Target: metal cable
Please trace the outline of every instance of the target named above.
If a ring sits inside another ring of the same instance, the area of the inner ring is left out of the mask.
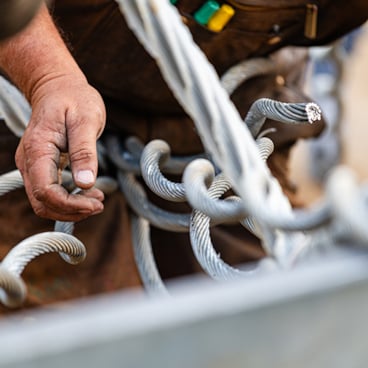
[[[129,152],[125,150],[123,152],[121,143],[119,139],[116,135],[111,134],[107,134],[105,138],[107,154],[109,158],[118,169],[123,171],[132,172],[136,174],[140,174],[140,167],[139,160],[133,155]]]
[[[239,270],[227,264],[221,259],[219,254],[217,254],[211,241],[210,232],[210,217],[195,209],[191,217],[190,228],[190,238],[193,251],[202,268],[213,278],[217,280],[227,280],[252,275],[256,272],[257,267],[255,264],[254,268],[244,271]],[[209,189],[208,194],[211,198],[216,199],[224,193],[223,188],[221,188],[221,183],[215,180]],[[217,183],[220,183],[220,188],[218,187]]]
[[[213,165],[209,161],[202,159],[198,159],[189,164],[184,172],[183,181],[188,201],[194,209],[198,209],[216,222],[227,222],[238,221],[246,216],[247,214],[242,202],[231,202],[217,199],[224,193],[231,189],[231,184],[223,174],[218,175],[215,179]],[[210,196],[208,188],[213,182],[215,180],[216,180],[216,185],[213,190],[217,189],[219,194],[218,196]]]
[[[1,285],[0,299],[2,303],[9,307],[17,307],[22,304],[26,296],[26,289],[20,276],[27,264],[39,255],[54,252],[58,252],[63,260],[71,264],[77,264],[83,261],[86,256],[86,251],[83,243],[71,235],[57,232],[46,232],[34,235],[23,240],[10,250],[0,265],[0,287]]]
[[[193,155],[188,155],[176,156],[170,155],[164,162],[160,163],[160,169],[163,173],[167,174],[178,175],[182,174],[186,166],[193,160],[199,158],[205,158],[209,159],[209,155],[205,153],[201,153]],[[130,153],[139,160],[140,160],[143,150],[145,146],[137,137],[131,136],[124,141],[125,146]]]
[[[141,184],[137,181],[132,173],[126,173],[122,171],[118,171],[118,181],[121,189],[124,194],[127,201],[131,208],[140,216],[148,220],[150,223],[159,228],[170,231],[183,232],[188,232],[189,226],[190,214],[184,214],[174,213],[161,209],[149,201]]]
[[[277,69],[274,61],[270,59],[266,58],[253,58],[241,62],[228,69],[221,77],[221,83],[224,88],[230,96],[241,84],[242,84],[252,78],[263,75],[272,74],[276,73]]]
[[[207,160],[200,159],[193,161],[189,164],[184,172],[183,181],[188,201],[194,209],[199,210],[208,216],[215,222],[221,222],[242,221],[248,214],[245,207],[241,201],[226,201],[213,198],[209,196],[207,189],[213,182],[215,175],[215,171],[213,165]],[[272,141],[266,137],[261,137],[256,142],[261,156],[264,161],[273,153],[274,145]],[[216,186],[221,193],[225,193],[232,188],[230,181],[222,174],[219,174],[216,179]]]
[[[170,156],[169,146],[163,141],[152,142],[145,147],[138,139],[128,139],[123,146],[115,135],[105,135],[106,148],[100,144],[99,161],[108,156],[118,170],[118,183],[130,206],[139,216],[132,215],[132,228],[135,257],[144,284],[149,291],[167,293],[154,260],[149,237],[150,224],[169,231],[184,232],[189,230],[193,251],[204,270],[215,279],[226,279],[252,274],[260,268],[243,271],[228,265],[217,255],[210,238],[210,225],[217,222],[239,221],[261,239],[268,254],[283,265],[292,265],[304,251],[310,249],[314,238],[323,233],[324,239],[342,236],[349,230],[368,244],[368,235],[364,220],[368,215],[368,211],[361,199],[367,198],[367,190],[359,187],[350,173],[337,171],[331,177],[326,189],[326,198],[322,203],[308,210],[293,210],[282,189],[263,162],[273,151],[273,142],[262,135],[255,144],[253,137],[258,136],[267,118],[290,124],[313,122],[320,119],[321,111],[316,104],[308,103],[288,104],[268,99],[259,99],[252,106],[243,122],[229,98],[230,94],[243,82],[254,76],[275,73],[274,63],[267,59],[252,59],[232,68],[219,80],[216,72],[193,41],[190,32],[182,24],[175,8],[160,0],[117,0],[130,26],[151,55],[155,58],[175,96],[192,119],[211,160],[196,160],[192,157],[176,158]],[[70,235],[74,227],[74,223],[55,223],[55,229],[61,231],[40,234],[26,239],[11,250],[0,266],[0,300],[14,307],[25,297],[25,287],[19,276],[28,262],[40,254],[56,251],[68,262],[78,262],[85,257],[83,244]],[[149,187],[164,199],[177,202],[188,200],[195,209],[191,215],[172,213],[159,208],[148,200],[143,188],[133,175],[142,175]],[[26,125],[24,114],[28,114],[27,105],[19,100],[14,108],[12,99],[5,101],[4,112],[12,130],[20,137]],[[0,176],[0,195],[24,185],[18,171]],[[106,193],[116,190],[117,182],[109,178],[97,180],[96,185]],[[184,184],[170,182],[162,173],[182,174]],[[218,199],[231,188],[239,195],[222,200]],[[215,177],[214,164],[221,173]],[[329,235],[327,229],[335,229]],[[68,180],[72,184],[71,173]],[[80,191],[76,187],[73,193]]]
[[[83,243],[73,236],[64,233],[54,232],[43,232],[45,233],[36,234],[25,239],[12,248],[3,260],[1,264],[2,266],[15,275],[20,275],[25,267],[31,260],[40,255],[52,252],[58,252],[65,261],[71,264],[77,264],[83,261],[86,256],[86,251]]]
[[[24,185],[22,177],[19,170],[14,170],[10,172],[0,176],[0,196],[5,194],[11,191],[19,188],[23,188]]]
[[[255,101],[250,108],[245,118],[245,122],[253,136],[256,137],[259,133],[267,118],[275,120],[283,123],[294,124],[308,123],[312,124],[316,121],[321,120],[321,111],[318,105],[314,103],[286,103],[265,98],[262,98]]]
[[[31,108],[28,102],[22,93],[4,77],[0,76],[0,89],[1,93],[0,104],[0,116],[4,119],[5,123],[8,127],[17,137],[21,137],[30,119],[31,115]]]
[[[131,219],[132,237],[134,254],[136,262],[141,278],[146,290],[150,293],[156,295],[168,295],[167,290],[161,278],[154,259],[150,238],[150,226],[149,222],[141,217],[131,214]]]
[[[231,101],[227,93],[221,85],[216,72],[197,45],[193,41],[190,31],[182,23],[176,8],[164,1],[152,0],[117,0],[128,24],[147,50],[156,60],[165,79],[179,102],[194,122],[198,133],[206,149],[211,155],[215,163],[231,181],[234,190],[243,200],[248,212],[252,213],[259,220],[274,226],[273,221],[288,220],[293,217],[290,203],[284,194],[277,180],[271,175],[269,170],[262,161],[252,137]],[[254,188],[259,188],[258,193],[254,194]]]
[[[4,305],[9,308],[13,308],[17,307],[25,300],[26,294],[26,287],[22,279],[16,275],[10,272],[6,269],[0,264],[0,302]]]
[[[193,207],[199,209],[208,215],[215,221],[225,221],[240,220],[245,214],[243,206],[236,206],[232,209],[230,203],[223,203],[223,207],[216,207],[216,203],[221,202],[212,200],[206,196],[206,189],[202,183],[205,182],[207,187],[211,184],[214,176],[214,170],[213,165],[206,160],[202,159],[193,160],[186,168],[186,186],[190,192],[190,197],[189,201]],[[167,200],[175,202],[182,202],[186,201],[186,192],[184,183],[175,183],[164,177],[159,168],[169,159],[170,149],[169,145],[165,141],[159,140],[154,140],[147,144],[142,152],[141,163],[142,176],[149,188],[160,197]],[[261,137],[257,142],[260,152],[261,157],[266,160],[273,151],[274,146],[272,141],[266,137]],[[230,183],[222,176],[228,191],[231,187]],[[199,203],[199,207],[195,206]]]
[[[154,140],[147,144],[142,152],[141,161],[141,166],[142,176],[146,183],[152,191],[164,199],[175,202],[182,202],[186,201],[185,191],[184,186],[180,183],[175,183],[165,178],[162,174],[160,168],[169,159],[170,153],[170,147],[164,140]]]

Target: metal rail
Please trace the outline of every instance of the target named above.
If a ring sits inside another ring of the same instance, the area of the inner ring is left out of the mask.
[[[10,368],[115,367],[123,365],[134,368],[146,367],[207,368],[220,367],[239,368],[243,367],[262,368],[266,367],[283,368],[290,366],[301,368],[315,367],[358,368],[365,367],[368,357],[366,324],[368,299],[368,261],[366,256],[358,255],[354,256],[350,255],[322,259],[291,271],[279,271],[250,278],[217,283],[201,278],[190,279],[170,285],[171,298],[154,297],[148,298],[137,290],[61,305],[55,305],[53,310],[40,310],[14,316],[0,322],[0,368]]]

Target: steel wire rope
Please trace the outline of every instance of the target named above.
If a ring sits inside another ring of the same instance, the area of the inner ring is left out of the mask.
[[[135,260],[144,286],[147,292],[153,295],[168,295],[168,292],[160,275],[153,255],[151,242],[150,239],[150,223],[145,219],[134,214],[131,214],[131,219],[132,237]]]
[[[106,143],[106,151],[108,156],[118,169],[125,171],[132,172],[138,175],[140,172],[140,162],[142,153],[145,147],[143,143],[138,137],[132,136],[129,137],[122,143],[119,138],[109,133],[105,139]],[[188,163],[197,158],[209,158],[205,152],[197,155],[174,156],[170,155],[168,159],[164,163],[161,168],[162,172],[175,175],[182,174]]]
[[[27,264],[36,257],[42,254],[53,252],[58,252],[65,261],[72,264],[77,264],[84,260],[86,253],[83,243],[73,236],[74,223],[70,222],[55,222],[55,231],[42,233],[26,238],[11,249],[0,264],[0,301],[8,307],[17,307],[22,304],[26,296],[26,287],[20,275]],[[14,170],[0,176],[0,195],[3,195],[13,190],[23,187],[23,180],[19,170]],[[107,177],[98,177],[95,185],[106,193],[112,192],[117,189],[117,182],[111,178]],[[71,179],[71,173],[65,169],[60,176],[68,183]],[[81,190],[77,188],[72,192],[77,193]]]
[[[206,273],[216,280],[227,280],[252,275],[259,269],[256,265],[253,269],[249,269],[245,271],[234,268],[222,260],[219,254],[217,254],[211,240],[210,231],[210,217],[198,210],[194,210],[191,217],[190,227],[190,231],[189,231],[192,248],[197,260]],[[212,198],[216,199],[224,193],[223,187],[221,187],[221,177],[218,182],[216,177],[208,191],[208,195]],[[216,185],[220,183],[220,187]]]
[[[183,173],[186,166],[193,160],[197,158],[205,158],[210,159],[206,153],[198,153],[200,154],[175,156],[171,154],[169,156],[163,163],[160,167],[162,172],[166,174],[178,175]],[[125,146],[129,152],[140,160],[142,152],[145,148],[145,146],[138,138],[134,136],[129,136],[125,141]]]
[[[30,119],[31,113],[31,108],[29,104],[23,94],[13,85],[6,79],[2,76],[0,76],[0,89],[1,93],[0,104],[0,116],[4,119],[5,123],[8,127],[17,137],[21,137],[24,131],[27,126]]]
[[[13,170],[0,176],[0,196],[1,196],[9,192],[19,188],[23,188],[24,187],[24,183],[21,174],[19,170]]]
[[[183,178],[184,184],[188,197],[189,201],[196,209],[192,212],[190,227],[190,236],[192,248],[195,255],[204,270],[213,278],[219,280],[230,279],[253,274],[258,270],[258,265],[252,267],[254,269],[240,270],[229,265],[221,259],[220,255],[216,253],[210,237],[210,221],[214,219],[223,221],[232,219],[240,221],[244,227],[260,238],[264,243],[264,237],[254,220],[246,216],[243,206],[236,207],[235,205],[239,203],[242,199],[236,200],[233,196],[228,200],[219,201],[218,199],[231,188],[230,182],[221,174],[214,176],[214,170],[212,165],[208,161],[202,160],[195,160],[185,170]],[[273,151],[274,146],[271,140],[265,137],[261,137],[257,142],[258,148],[263,161],[267,159]],[[228,204],[232,205],[229,210]]]
[[[263,75],[271,74],[275,74],[277,71],[277,69],[274,61],[268,58],[262,57],[264,58],[254,58],[242,61],[235,65],[229,68],[221,77],[221,83],[229,95],[230,95],[242,84],[252,78]]]
[[[177,201],[179,196],[179,200],[185,200],[185,194],[183,184],[173,183],[167,180],[161,173],[160,168],[168,158],[170,153],[170,148],[168,144],[161,140],[155,140],[146,145],[142,153],[141,161],[142,173],[143,179],[156,194],[167,200]],[[153,255],[149,237],[149,222],[143,218],[139,218],[133,215],[132,220],[132,233],[134,250],[136,262],[143,282],[148,292],[155,293],[156,289],[160,292],[166,289],[159,275]],[[261,154],[266,158],[273,150],[273,146],[272,141],[267,138],[261,138],[259,145]],[[216,186],[219,196],[230,188],[230,184],[227,180],[216,178],[220,184]],[[199,159],[190,164],[197,161],[202,161]],[[209,165],[213,166],[208,162]]]
[[[283,123],[294,124],[308,123],[312,124],[316,121],[321,120],[321,111],[318,105],[314,103],[285,103],[267,98],[262,98],[255,101],[251,106],[245,118],[245,122],[253,136],[256,137],[260,131],[267,118],[270,119],[276,120]]]
[[[142,152],[141,161],[141,170],[143,179],[152,191],[164,199],[175,202],[186,202],[185,190],[182,183],[176,183],[169,180],[164,177],[161,172],[161,168],[169,158],[170,154],[170,148],[166,141],[160,140],[153,140],[146,145]]]
[[[243,125],[238,113],[220,84],[216,73],[199,48],[195,45],[188,29],[181,24],[180,17],[176,9],[165,2],[159,2],[155,0],[143,0],[131,1],[117,1],[129,25],[146,48],[156,60],[164,77],[178,100],[194,121],[202,141],[216,163],[230,179],[236,191],[244,201],[249,211],[261,221],[265,221],[271,226],[286,222],[293,217],[292,209],[278,182],[270,173],[268,168],[262,163],[249,131]],[[260,188],[254,196],[254,188]]]
[[[26,286],[23,280],[18,276],[10,272],[6,269],[0,264],[0,302],[4,305],[9,308],[15,308],[19,306],[23,302],[26,297],[26,293],[27,291]]]
[[[154,193],[164,199],[175,202],[182,202],[186,201],[185,188],[183,184],[170,181],[162,174],[161,169],[170,156],[170,147],[167,142],[160,140],[153,140],[144,147],[141,157],[141,168],[142,176],[145,182]],[[272,141],[266,137],[261,137],[257,142],[261,158],[268,157],[272,152],[274,147]],[[209,162],[208,160],[202,159],[197,159],[188,164],[190,165],[194,162]],[[203,169],[210,174],[204,164]],[[213,217],[217,216],[219,211],[216,212]],[[194,204],[192,202],[192,207],[196,208]],[[213,169],[213,164],[209,164]],[[244,214],[244,209],[240,211]],[[190,187],[189,183],[186,187]],[[192,201],[195,203],[198,201]]]
[[[164,287],[161,279],[158,273],[149,239],[149,222],[142,218],[132,217],[132,229],[133,243],[136,261],[142,279],[146,288],[149,292],[153,292],[158,287],[160,291]],[[163,160],[167,159],[170,151],[168,144],[160,140],[150,142],[144,149],[141,158],[142,173],[143,177],[155,193],[168,200],[176,199],[177,195],[177,183],[170,183],[161,173],[159,167]],[[219,197],[231,187],[229,181],[224,179],[223,175],[219,175],[216,179],[216,184],[212,189],[214,195]],[[259,146],[261,154],[266,159],[273,150],[273,146],[272,141],[264,137],[259,140]],[[205,161],[211,168],[214,174],[213,165],[204,159],[198,159],[191,162],[188,167],[197,162]],[[180,194],[185,200],[185,193],[182,185],[180,184]],[[207,201],[214,203],[213,199],[207,196]],[[228,220],[225,215],[217,220]],[[203,174],[204,170],[200,168],[199,173]],[[174,185],[174,194],[170,194],[173,190]],[[211,241],[207,239],[207,245]],[[219,266],[220,269],[227,266]],[[195,185],[192,180],[191,185]]]
[[[245,206],[240,201],[232,202],[211,198],[208,194],[208,188],[211,184],[215,176],[215,171],[213,166],[208,160],[198,159],[190,163],[184,172],[183,181],[188,201],[194,209],[198,209],[205,214],[210,217],[212,221],[218,222],[239,221],[250,214],[246,213]],[[266,137],[262,137],[256,142],[262,159],[266,160],[273,151],[274,146],[271,140]],[[222,189],[224,193],[232,188],[230,181],[222,174],[217,177],[218,182],[217,187],[221,181]]]
[[[9,251],[3,260],[0,265],[0,269],[6,272],[0,272],[0,277],[4,276],[4,279],[1,278],[0,285],[4,286],[2,290],[4,291],[6,295],[2,294],[1,301],[10,307],[16,307],[21,305],[24,300],[26,293],[13,292],[13,280],[19,281],[21,274],[28,263],[38,256],[44,254],[57,251],[63,260],[71,264],[77,264],[83,261],[86,256],[86,251],[82,242],[73,236],[68,234],[56,232],[44,232],[29,237],[20,242]],[[9,273],[13,276],[9,281]],[[17,287],[19,289],[20,283]]]
[[[190,214],[173,213],[160,208],[149,201],[143,187],[136,179],[133,173],[127,173],[120,170],[117,175],[120,188],[124,194],[129,205],[136,213],[138,215],[148,220],[152,224],[157,227],[165,230],[179,232],[188,232],[189,226]]]

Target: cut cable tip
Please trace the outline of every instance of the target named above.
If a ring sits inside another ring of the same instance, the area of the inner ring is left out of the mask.
[[[320,107],[315,103],[310,103],[306,104],[305,110],[307,114],[308,120],[309,123],[312,124],[316,121],[317,121],[321,120],[322,116],[322,112]]]

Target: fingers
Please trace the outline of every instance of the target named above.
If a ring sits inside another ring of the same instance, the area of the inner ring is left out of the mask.
[[[16,153],[16,164],[22,174],[26,191],[33,209],[38,216],[63,221],[78,221],[103,210],[103,194],[100,190],[92,189],[96,178],[98,166],[96,142],[105,125],[105,108],[101,97],[95,89],[88,85],[84,79],[78,81],[74,79],[56,78],[40,86],[32,96],[32,117],[21,140]],[[58,170],[62,164],[62,153],[68,153],[69,163],[71,167],[75,185],[84,191],[77,194],[71,194],[59,184]]]
[[[41,155],[38,153],[38,159],[34,159],[35,152],[28,151],[27,165],[25,160],[24,145],[20,144],[17,151],[16,157],[17,165],[22,174],[27,195],[34,211],[38,216],[54,220],[65,221],[79,221],[92,215],[97,214],[103,211],[103,202],[104,196],[102,192],[95,188],[75,194],[70,194],[58,183],[57,172],[57,166],[54,153],[44,151]]]
[[[101,100],[100,109],[94,105],[92,109],[88,109],[88,105],[84,106],[85,115],[81,115],[79,111],[71,112],[69,110],[67,117],[67,131],[69,158],[75,184],[82,189],[90,189],[94,184],[96,179],[98,164],[96,142],[104,127],[105,123],[105,110]]]

